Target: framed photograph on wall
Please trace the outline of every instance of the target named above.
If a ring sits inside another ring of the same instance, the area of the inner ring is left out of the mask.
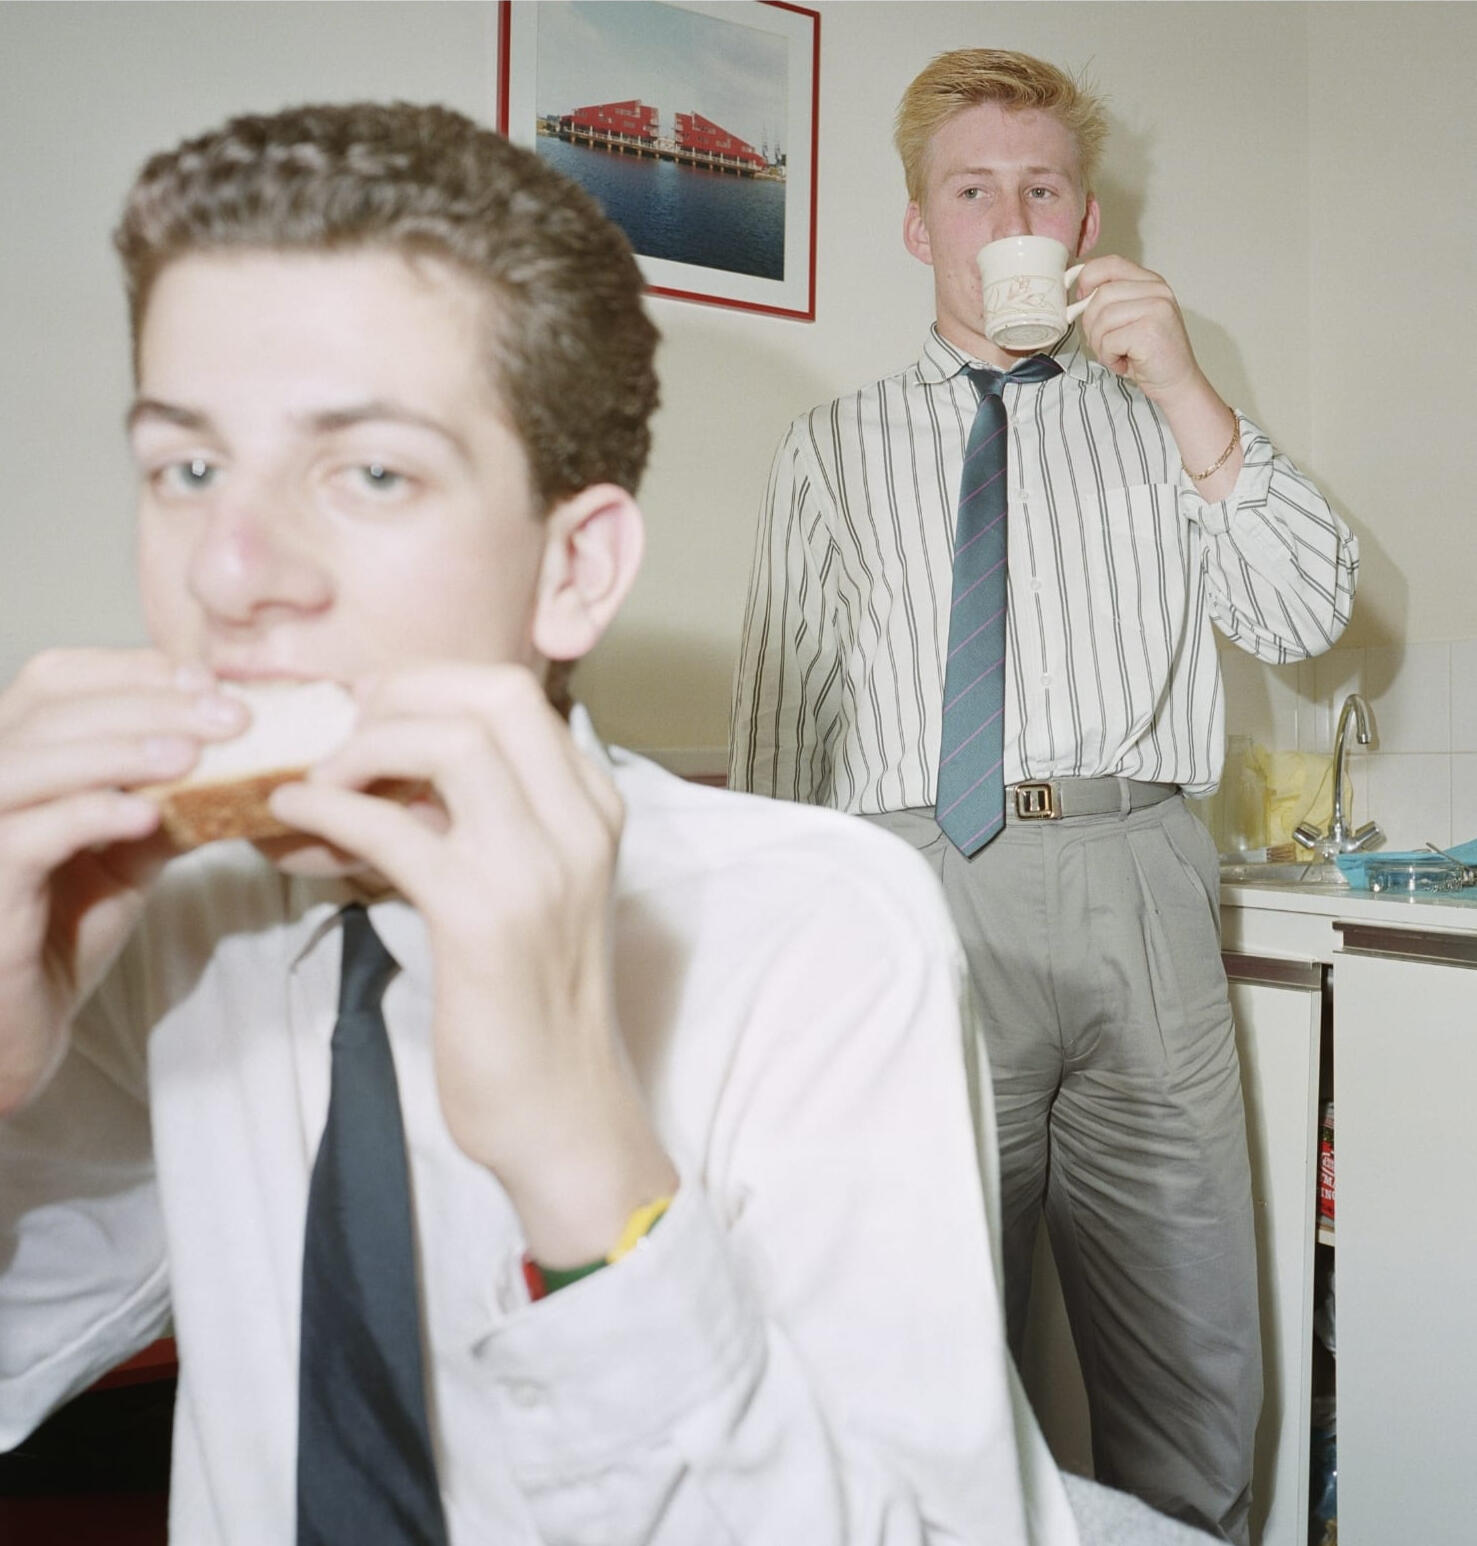
[[[585,186],[630,238],[652,293],[807,320],[815,316],[815,218],[819,13],[781,0],[620,0],[503,0],[500,8],[498,128]]]

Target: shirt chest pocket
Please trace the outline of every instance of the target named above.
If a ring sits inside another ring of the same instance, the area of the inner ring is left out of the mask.
[[[1080,527],[1089,607],[1099,616],[1113,619],[1120,627],[1153,628],[1156,617],[1166,629],[1183,608],[1191,559],[1189,529],[1178,511],[1176,486],[1164,482],[1104,489],[1097,527],[1085,518]]]

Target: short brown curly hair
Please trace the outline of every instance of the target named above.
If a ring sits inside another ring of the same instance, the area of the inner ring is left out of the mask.
[[[441,258],[480,284],[493,298],[489,361],[502,403],[526,450],[535,499],[543,510],[591,485],[609,481],[635,492],[650,449],[649,419],[659,399],[653,360],[658,333],[642,305],[642,276],[626,238],[585,191],[529,151],[445,107],[404,103],[300,106],[270,115],[244,115],[147,161],[127,198],[114,240],[124,265],[135,353],[153,285],[169,263],[189,254],[233,249],[330,252],[378,248]]]
[[[1102,97],[1051,63],[1017,51],[977,48],[950,51],[936,56],[910,84],[898,105],[893,141],[903,163],[909,200],[923,205],[928,151],[936,131],[959,113],[981,103],[994,103],[1008,110],[1039,110],[1053,115],[1072,135],[1078,151],[1084,192],[1090,192],[1108,127]]]

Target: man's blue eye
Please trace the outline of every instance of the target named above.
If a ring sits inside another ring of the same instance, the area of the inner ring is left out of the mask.
[[[209,486],[217,470],[206,458],[196,457],[175,465],[173,472],[180,485],[188,489],[199,489]]]
[[[375,462],[365,465],[361,470],[365,481],[374,488],[383,490],[397,487],[403,480],[401,475],[388,468],[383,464]]]

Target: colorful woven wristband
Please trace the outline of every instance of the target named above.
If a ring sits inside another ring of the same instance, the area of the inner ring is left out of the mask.
[[[630,1254],[651,1231],[670,1206],[673,1199],[668,1195],[636,1208],[628,1217],[615,1244],[605,1257],[592,1262],[565,1269],[543,1267],[526,1253],[523,1259],[523,1273],[531,1299],[536,1301],[591,1275]]]

